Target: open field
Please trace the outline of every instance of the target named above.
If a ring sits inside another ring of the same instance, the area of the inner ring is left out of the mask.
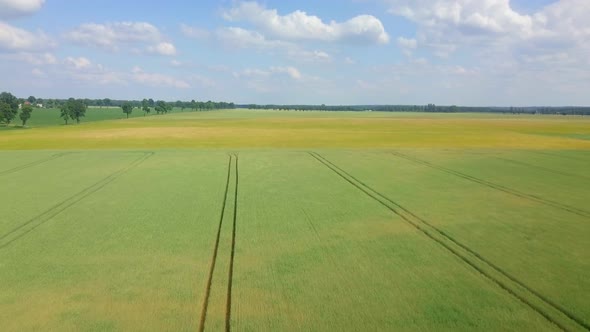
[[[285,112],[234,110],[214,112],[177,112],[164,116],[139,117],[127,120],[85,122],[80,125],[43,127],[26,130],[10,130],[2,134],[0,149],[6,150],[37,149],[106,149],[211,148],[295,148],[432,148],[563,149],[590,149],[590,140],[586,139],[589,134],[590,118],[586,117],[498,115],[486,114],[451,114],[354,112]]]
[[[73,330],[127,331],[181,331],[402,330],[445,330],[590,331],[590,173],[590,118],[472,114],[272,112],[237,110],[201,113],[174,113],[169,115],[0,132],[0,211],[4,212],[0,224],[0,331]]]

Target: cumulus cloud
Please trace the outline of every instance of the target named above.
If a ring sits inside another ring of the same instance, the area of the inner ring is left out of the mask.
[[[459,29],[466,33],[486,32],[491,33],[505,33],[532,34],[533,18],[527,15],[519,14],[511,8],[509,0],[411,0],[390,0],[391,7],[390,12],[404,17],[428,27],[442,27],[451,26]]]
[[[150,53],[164,55],[176,55],[176,48],[172,43],[168,42],[158,28],[151,24],[146,22],[115,22],[103,24],[89,23],[83,24],[65,34],[65,38],[76,44],[98,48],[110,51],[119,51],[126,48],[143,47],[143,51]]]
[[[293,44],[277,40],[268,40],[265,36],[258,32],[237,27],[228,27],[217,30],[216,34],[219,40],[226,46],[234,48],[252,48],[260,50],[268,50],[288,47],[292,47]]]
[[[309,51],[292,42],[270,39],[258,32],[237,27],[227,27],[216,30],[216,38],[225,46],[231,48],[252,49],[273,54],[279,54],[295,61],[308,62],[331,62],[331,56],[324,51],[318,50]]]
[[[389,12],[396,15],[402,16],[417,23],[420,30],[419,35],[428,42],[437,43],[450,50],[456,43],[491,41],[495,43],[547,41],[560,42],[575,40],[578,44],[583,41],[588,43],[590,35],[590,22],[587,18],[590,14],[590,2],[585,0],[578,0],[558,1],[532,14],[521,14],[513,9],[509,0],[386,0],[391,6]]]
[[[0,22],[0,51],[17,52],[36,52],[54,48],[56,44],[53,40],[44,33],[40,31],[34,33],[26,30],[15,27],[6,23]]]
[[[333,21],[326,23],[320,18],[299,10],[286,15],[281,15],[274,9],[268,9],[256,2],[241,2],[232,8],[224,12],[223,16],[226,20],[234,22],[239,21],[247,22],[271,36],[288,40],[312,40],[336,42],[355,42],[369,44],[388,44],[389,36],[380,20],[370,15],[360,15],[344,22],[337,22]]]
[[[40,10],[46,0],[0,0],[0,19],[8,19],[32,14]]]

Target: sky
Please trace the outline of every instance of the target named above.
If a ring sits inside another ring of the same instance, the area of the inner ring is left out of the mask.
[[[142,99],[225,101],[238,103],[279,104],[380,104],[502,106],[590,106],[590,0],[308,0],[294,1],[270,0],[248,1],[227,0],[215,1],[174,0],[162,1],[128,0],[0,0],[0,91],[8,91],[20,97]]]

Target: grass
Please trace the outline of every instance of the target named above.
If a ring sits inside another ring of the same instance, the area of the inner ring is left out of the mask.
[[[586,205],[590,195],[588,119],[580,117],[528,116],[465,114],[274,112],[236,110],[90,122],[72,126],[50,126],[0,131],[0,208],[5,217],[0,220],[0,331],[66,330],[136,331],[187,330],[422,330],[588,330],[590,322],[590,251],[588,246],[590,210]]]

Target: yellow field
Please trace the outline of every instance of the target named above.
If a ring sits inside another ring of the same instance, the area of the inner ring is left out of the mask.
[[[210,113],[179,113],[163,116],[88,123],[79,125],[61,126],[4,131],[0,143],[0,149],[9,150],[36,149],[92,149],[213,148],[428,148],[569,149],[590,149],[590,118],[554,116],[526,116],[479,114],[450,114],[386,113],[269,112],[239,110]]]

